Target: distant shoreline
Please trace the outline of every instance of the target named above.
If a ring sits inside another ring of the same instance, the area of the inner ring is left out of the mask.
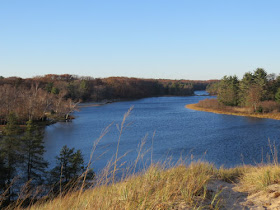
[[[219,114],[233,115],[240,116],[251,117],[262,118],[269,119],[280,120],[280,113],[267,113],[263,114],[259,113],[251,113],[237,112],[233,112],[220,110],[208,108],[202,108],[197,106],[197,104],[189,104],[184,107],[192,110],[201,111],[202,111],[214,113]]]
[[[158,97],[182,97],[199,96],[210,96],[208,95],[197,95],[193,94],[191,95],[161,95],[151,96],[139,98],[133,98],[119,99],[115,99],[100,101],[101,102],[93,101],[89,101],[83,102],[77,105],[77,108],[94,107],[96,107],[101,106],[118,102],[123,102],[134,101],[144,99]]]

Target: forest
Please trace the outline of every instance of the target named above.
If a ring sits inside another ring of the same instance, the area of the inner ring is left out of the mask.
[[[163,80],[130,78],[120,77],[100,78],[82,77],[66,74],[62,75],[48,74],[48,75],[25,79],[17,77],[10,77],[8,78],[0,77],[0,124],[6,124],[9,113],[14,113],[21,124],[25,124],[26,121],[31,120],[35,122],[50,120],[67,119],[70,113],[74,111],[78,103],[83,102],[95,102],[115,100],[124,100],[137,99],[146,97],[170,95],[177,96],[185,96],[192,95],[195,90],[204,90],[206,86],[215,81],[201,81],[179,80]]]
[[[268,74],[263,68],[258,68],[253,72],[246,72],[240,81],[236,76],[225,76],[218,82],[208,85],[206,90],[212,95],[217,95],[217,99],[207,99],[198,103],[198,106],[202,107],[207,108],[225,109],[231,107],[243,108],[241,111],[253,112],[258,113],[276,113],[280,111],[280,76],[276,76],[276,74]]]

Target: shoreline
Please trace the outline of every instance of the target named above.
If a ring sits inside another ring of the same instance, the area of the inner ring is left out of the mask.
[[[115,103],[118,102],[123,102],[134,101],[148,98],[161,97],[182,97],[199,96],[210,96],[208,95],[197,95],[193,94],[191,95],[182,95],[184,96],[176,95],[162,95],[152,96],[137,98],[118,99],[114,99],[101,101],[89,101],[81,102],[81,103],[77,105],[77,109],[78,108],[94,107],[103,106],[109,104]]]
[[[267,119],[280,120],[280,113],[267,113],[263,114],[253,113],[233,112],[221,110],[214,109],[208,108],[202,108],[197,106],[197,104],[188,104],[184,107],[193,110],[200,111],[209,112],[217,114],[233,115],[238,116],[251,117]]]

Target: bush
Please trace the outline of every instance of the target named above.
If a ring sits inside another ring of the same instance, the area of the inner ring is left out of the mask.
[[[258,111],[264,113],[274,112],[278,112],[280,110],[280,106],[277,102],[273,101],[264,101],[262,102],[261,102],[258,108]]]
[[[203,108],[219,109],[223,109],[226,107],[223,104],[219,103],[217,99],[204,99],[206,100],[202,100],[198,102],[197,106]]]

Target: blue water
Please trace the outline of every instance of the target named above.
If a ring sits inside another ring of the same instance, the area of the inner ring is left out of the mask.
[[[184,105],[195,103],[206,98],[211,98],[211,96],[190,96],[188,97],[155,97],[142,99],[133,101],[119,102],[97,107],[85,107],[74,113],[76,119],[68,123],[59,123],[46,127],[45,134],[45,142],[46,152],[45,157],[50,163],[50,167],[55,166],[55,156],[58,155],[60,150],[63,145],[67,145],[81,150],[87,163],[89,158],[93,143],[100,135],[105,127],[113,123],[108,134],[101,140],[94,154],[94,162],[92,166],[95,171],[102,169],[115,153],[118,139],[118,130],[116,125],[121,123],[124,114],[130,107],[134,106],[132,111],[126,122],[128,126],[122,134],[120,142],[119,157],[127,152],[129,153],[120,161],[133,162],[137,156],[137,148],[142,139],[147,135],[144,151],[150,149],[144,157],[142,163],[146,165],[150,163],[152,143],[153,141],[152,157],[153,161],[163,161],[171,157],[174,163],[180,158],[190,160],[191,156],[195,159],[202,159],[214,163],[217,167],[222,165],[229,167],[244,164],[254,164],[262,161],[262,157],[269,153],[268,139],[279,147],[280,131],[280,121],[239,116],[223,115],[186,109]],[[202,95],[206,92],[197,92],[198,95]]]

